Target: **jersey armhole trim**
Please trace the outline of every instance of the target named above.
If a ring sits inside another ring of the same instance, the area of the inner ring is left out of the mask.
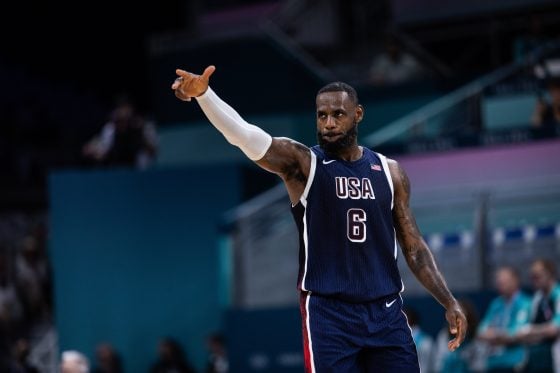
[[[307,181],[303,192],[301,196],[299,201],[301,202],[304,207],[306,207],[307,201],[307,197],[315,176],[317,160],[316,156],[312,149],[309,149],[311,157],[311,160],[309,173]]]
[[[389,186],[391,191],[391,210],[393,209],[394,203],[394,188],[392,179],[387,159],[385,156],[379,153],[376,153],[380,159],[383,167],[384,172],[388,181]]]

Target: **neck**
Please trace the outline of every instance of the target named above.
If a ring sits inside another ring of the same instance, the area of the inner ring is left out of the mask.
[[[514,292],[510,294],[504,295],[504,300],[505,298],[506,302],[510,302],[515,296],[517,294],[517,290],[516,292]]]
[[[357,145],[358,144],[354,144],[346,148],[342,149],[335,154],[332,155],[335,157],[341,159],[345,161],[355,161],[361,158],[363,153],[363,151],[362,147]]]

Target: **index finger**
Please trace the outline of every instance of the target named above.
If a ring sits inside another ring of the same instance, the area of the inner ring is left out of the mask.
[[[176,74],[180,76],[180,77],[184,77],[184,78],[189,76],[192,74],[184,70],[180,69],[176,69]]]

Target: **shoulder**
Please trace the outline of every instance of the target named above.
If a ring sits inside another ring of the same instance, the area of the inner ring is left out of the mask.
[[[556,301],[560,301],[560,283],[557,283],[554,287],[552,291],[552,298]]]
[[[396,176],[400,176],[400,173],[404,171],[399,163],[395,160],[391,158],[386,157],[379,153],[376,153],[381,157],[385,157],[388,166],[392,176],[394,177]]]
[[[297,141],[287,137],[274,137],[273,136],[272,141],[273,146],[287,149],[294,150],[300,153],[304,153],[309,154],[310,148],[303,144]]]
[[[408,194],[410,191],[410,182],[406,173],[404,169],[395,159],[387,158],[387,163],[396,192],[400,190],[404,191]]]
[[[505,304],[502,298],[498,296],[492,300],[488,308],[489,310],[493,310],[500,307],[504,306]]]

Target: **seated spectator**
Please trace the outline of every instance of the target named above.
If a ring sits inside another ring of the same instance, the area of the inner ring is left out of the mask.
[[[82,150],[85,157],[103,165],[133,167],[143,169],[149,166],[155,159],[158,145],[156,129],[154,124],[148,121],[138,114],[134,106],[128,100],[122,100],[113,111],[110,120],[103,127],[101,132],[84,145]]]
[[[194,373],[195,371],[186,358],[182,348],[178,342],[171,338],[165,338],[158,344],[158,359],[152,366],[149,373]]]
[[[41,248],[37,239],[33,236],[28,236],[23,239],[20,251],[16,261],[16,280],[18,289],[22,297],[27,319],[28,319],[30,326],[37,325],[49,319],[50,313],[48,302],[48,289],[50,286],[50,270],[45,255]]]
[[[526,359],[526,350],[522,345],[510,343],[510,338],[529,322],[529,316],[531,304],[531,299],[520,290],[520,279],[516,269],[504,265],[495,271],[495,286],[499,294],[490,304],[478,329],[478,339],[484,341],[489,344],[489,354],[486,360],[486,370],[493,373],[518,372],[523,366]]]
[[[423,69],[415,57],[403,50],[397,40],[392,37],[388,37],[385,42],[385,49],[383,53],[375,57],[371,65],[369,72],[369,81],[375,85],[390,85],[404,83],[421,77]]]
[[[89,361],[86,356],[81,353],[77,351],[65,351],[61,355],[60,373],[89,373]]]
[[[537,48],[553,40],[549,36],[545,34],[541,17],[536,14],[532,14],[531,16],[526,18],[527,23],[527,30],[523,33],[515,38],[513,44],[513,48],[514,60],[519,62],[535,51]]]
[[[12,350],[13,357],[10,368],[9,372],[14,373],[39,373],[39,370],[30,363],[28,359],[30,352],[30,345],[28,340],[22,338],[17,340],[13,347],[13,352]]]
[[[549,79],[546,84],[548,92],[550,96],[550,103],[543,98],[538,99],[533,115],[531,119],[533,127],[544,134],[551,136],[555,135],[560,128],[560,77]]]
[[[528,345],[528,359],[525,372],[553,372],[553,365],[552,346],[560,334],[560,285],[556,278],[556,269],[555,264],[551,261],[543,259],[537,259],[532,264],[530,268],[530,275],[535,291],[532,302],[532,307],[530,317],[530,324],[520,330],[512,339],[513,342],[524,343]]]
[[[222,335],[217,333],[209,336],[207,342],[207,347],[209,352],[208,361],[206,369],[206,373],[227,373],[229,370],[229,364],[225,342],[225,341]]]
[[[19,327],[23,320],[23,309],[17,293],[16,288],[12,280],[7,251],[7,248],[0,246],[0,368],[6,365],[9,358],[10,347],[18,331]]]
[[[115,350],[110,344],[106,343],[100,343],[96,348],[96,352],[95,357],[96,359],[93,371],[93,373],[121,373],[123,372],[121,360],[119,356]]]

